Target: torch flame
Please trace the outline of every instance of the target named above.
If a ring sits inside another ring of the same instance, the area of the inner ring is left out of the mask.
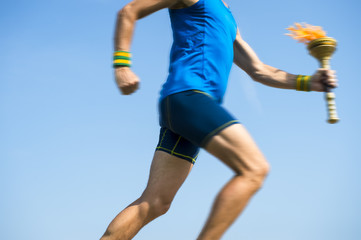
[[[295,27],[293,26],[292,26],[286,29],[290,31],[290,33],[285,35],[290,36],[295,39],[302,43],[305,43],[306,45],[311,41],[319,38],[326,37],[326,32],[319,26],[314,26],[304,23],[303,26],[299,23],[295,23]]]

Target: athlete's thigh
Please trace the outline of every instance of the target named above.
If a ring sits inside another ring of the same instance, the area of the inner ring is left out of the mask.
[[[235,171],[238,173],[243,172],[249,170],[255,170],[263,168],[268,167],[266,160],[253,139],[243,125],[239,124],[234,124],[224,129],[216,135],[211,138],[205,147],[206,150],[213,155],[221,160]]]
[[[171,201],[187,177],[192,168],[193,164],[186,160],[182,159],[170,154],[163,151],[156,151],[152,162],[149,177],[148,183],[144,194],[146,197],[150,195],[150,197],[155,196],[163,198],[165,200]]]

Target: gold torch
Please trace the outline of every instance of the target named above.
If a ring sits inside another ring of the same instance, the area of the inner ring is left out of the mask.
[[[286,34],[301,42],[305,43],[310,54],[318,60],[321,68],[330,69],[330,60],[332,55],[336,49],[337,43],[335,39],[326,36],[326,34],[321,27],[313,26],[306,24],[302,25],[296,22],[295,27],[286,28],[292,33],[290,34]],[[338,122],[339,120],[336,109],[335,99],[335,95],[327,85],[325,85],[325,97],[327,102],[328,114],[328,122],[332,124]]]

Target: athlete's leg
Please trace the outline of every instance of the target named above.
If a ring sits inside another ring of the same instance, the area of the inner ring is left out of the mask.
[[[154,219],[167,212],[174,197],[180,187],[188,175],[193,165],[192,163],[174,156],[162,151],[156,151],[153,160],[151,167],[150,174],[147,186],[141,197],[134,202],[117,215],[115,219],[111,222],[101,240],[128,240],[133,238],[141,228]]]
[[[212,210],[204,227],[197,240],[219,240],[223,234],[235,220],[242,211],[253,194],[261,187],[262,183],[268,172],[269,166],[262,154],[251,137],[243,126],[239,124],[235,124],[228,127],[223,130],[209,141],[205,148],[209,152],[218,158],[235,171],[235,176],[225,185],[218,195],[213,205]]]

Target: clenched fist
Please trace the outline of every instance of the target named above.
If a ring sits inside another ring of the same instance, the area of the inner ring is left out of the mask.
[[[116,68],[115,69],[115,78],[117,85],[122,93],[122,94],[127,95],[129,95],[136,91],[139,87],[139,83],[140,81],[138,77],[133,72],[129,67],[118,67]]]

